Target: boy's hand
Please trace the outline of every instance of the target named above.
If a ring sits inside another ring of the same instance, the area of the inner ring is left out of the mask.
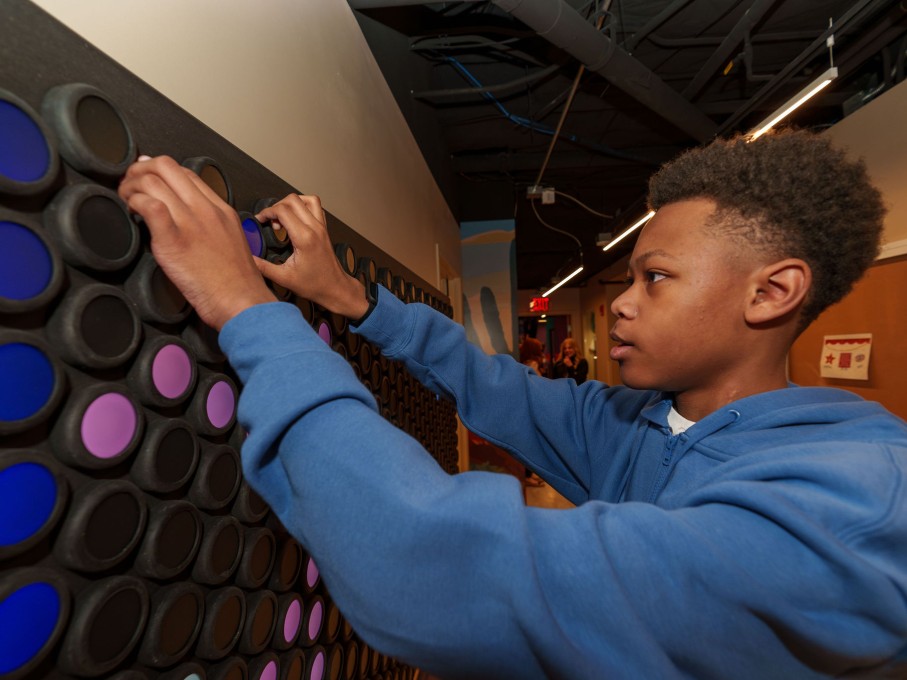
[[[260,212],[256,217],[260,222],[270,221],[274,229],[285,229],[293,246],[293,253],[283,264],[278,265],[256,257],[255,263],[262,274],[276,283],[302,297],[353,320],[361,318],[368,309],[364,288],[361,282],[350,276],[341,268],[325,225],[325,216],[318,196],[290,194],[276,204]]]
[[[182,167],[171,158],[163,156],[152,159],[144,157],[128,169],[119,187],[119,194],[130,210],[142,216],[151,233],[151,250],[156,260],[169,278],[179,289],[204,322],[218,330],[234,316],[252,305],[276,300],[258,272],[243,234],[237,213],[225,203],[194,172]]]

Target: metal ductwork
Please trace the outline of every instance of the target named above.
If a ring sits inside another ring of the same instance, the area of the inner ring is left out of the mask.
[[[586,68],[601,75],[614,85],[698,141],[705,142],[715,136],[718,127],[710,118],[631,55],[619,48],[615,42],[600,32],[576,11],[562,0],[492,0],[493,4],[521,21],[540,35],[584,64]],[[408,5],[433,4],[422,0],[348,0],[351,7],[358,9]]]
[[[699,95],[710,79],[726,64],[740,44],[744,41],[751,31],[775,5],[778,0],[757,0],[745,13],[687,86],[683,92],[684,96],[692,99]]]
[[[555,45],[579,60],[591,71],[595,72],[700,142],[707,142],[717,133],[717,126],[711,119],[632,56],[618,47],[616,43],[598,31],[579,14],[562,0],[491,0],[495,5],[517,18]]]

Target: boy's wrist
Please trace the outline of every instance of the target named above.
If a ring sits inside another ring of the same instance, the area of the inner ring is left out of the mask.
[[[240,297],[232,298],[229,305],[225,305],[220,309],[208,315],[201,313],[202,319],[216,330],[220,331],[226,323],[251,307],[272,302],[276,302],[277,298],[266,288],[262,290],[257,290],[251,291]]]
[[[342,289],[337,291],[338,294],[333,305],[324,305],[336,313],[345,317],[351,321],[359,319],[365,316],[369,310],[370,306],[366,294],[365,286],[358,279],[347,276]]]
[[[360,326],[369,316],[377,305],[378,287],[377,283],[373,282],[369,282],[363,285],[360,281],[357,280],[362,290],[365,307],[361,314],[356,316],[350,315],[347,317],[353,326]]]

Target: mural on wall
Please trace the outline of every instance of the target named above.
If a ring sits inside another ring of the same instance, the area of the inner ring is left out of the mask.
[[[468,339],[490,354],[501,353],[516,355],[516,305],[514,220],[494,220],[465,222],[461,224],[462,277],[463,286],[464,320]]]

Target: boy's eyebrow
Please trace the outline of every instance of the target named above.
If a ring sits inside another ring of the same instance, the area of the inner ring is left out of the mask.
[[[640,267],[644,266],[646,261],[651,258],[658,256],[672,259],[676,259],[673,255],[661,249],[652,249],[641,254],[635,258],[633,260],[631,264]]]

